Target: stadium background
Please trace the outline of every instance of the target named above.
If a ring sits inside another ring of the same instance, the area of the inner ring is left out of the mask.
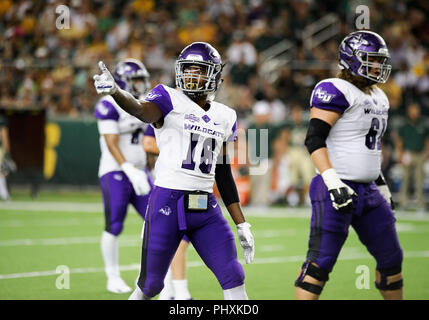
[[[299,149],[302,163],[308,157],[300,140],[308,116],[310,91],[319,80],[336,75],[338,45],[344,36],[355,29],[356,6],[367,5],[370,9],[370,29],[382,35],[387,42],[392,58],[393,71],[388,82],[382,86],[389,98],[391,107],[387,132],[383,141],[383,170],[397,202],[401,185],[401,166],[396,146],[400,128],[406,121],[406,108],[413,103],[420,105],[422,121],[427,121],[429,109],[428,1],[374,1],[248,0],[185,1],[173,0],[97,1],[16,1],[0,0],[0,108],[9,119],[12,156],[18,164],[18,171],[8,177],[12,202],[0,202],[1,227],[0,251],[3,257],[0,263],[1,299],[35,298],[39,288],[49,287],[47,295],[39,298],[122,298],[102,292],[104,281],[102,271],[76,274],[99,282],[95,291],[86,287],[73,295],[63,295],[45,277],[11,277],[37,270],[54,270],[57,265],[66,264],[76,268],[101,267],[97,238],[102,229],[102,213],[97,174],[99,151],[96,124],[93,113],[97,96],[93,87],[92,75],[98,72],[97,61],[102,60],[112,69],[119,59],[130,57],[142,60],[151,74],[152,84],[165,83],[174,86],[174,61],[181,49],[192,41],[208,41],[218,49],[226,63],[223,84],[217,96],[218,100],[236,109],[240,130],[269,128],[268,160],[271,170],[255,182],[266,191],[256,190],[252,201],[252,186],[246,165],[233,167],[242,197],[261,242],[260,259],[271,259],[275,256],[300,256],[282,272],[282,262],[245,267],[248,279],[259,278],[275,265],[272,275],[287,274],[280,284],[289,290],[287,294],[279,288],[263,288],[267,281],[249,284],[258,294],[249,297],[264,299],[293,299],[292,282],[306,249],[308,209],[304,197],[299,201],[296,196],[304,187],[305,181],[291,181],[288,160],[292,146]],[[412,205],[399,211],[401,239],[410,240],[402,246],[409,249],[413,270],[423,277],[429,249],[427,213]],[[133,215],[129,216],[124,237],[124,248],[124,266],[139,262],[138,242],[132,235],[138,235],[142,223]],[[353,283],[356,276],[352,268],[361,257],[371,267],[371,260],[358,246],[356,236],[348,242],[350,260],[346,257],[337,277]],[[353,289],[348,291],[337,284],[336,290],[326,296],[333,299],[379,297],[373,287],[370,293]],[[200,290],[196,284],[211,275],[189,269],[190,286],[198,298],[221,298],[207,290]],[[66,5],[70,14],[70,28],[58,29],[58,5]],[[424,181],[426,202],[429,188],[429,163],[426,157]],[[25,294],[20,293],[21,285],[32,278],[34,289]],[[420,290],[413,298],[429,298],[428,290],[417,284]],[[300,245],[286,245],[298,233]],[[83,248],[88,251],[84,265],[79,257]],[[135,264],[126,275],[133,282]],[[44,150],[31,150],[37,142]],[[197,265],[198,258],[191,252],[190,258]],[[33,256],[38,250],[42,261]],[[295,122],[295,116],[302,119],[302,123]],[[209,282],[215,289],[217,283]]]

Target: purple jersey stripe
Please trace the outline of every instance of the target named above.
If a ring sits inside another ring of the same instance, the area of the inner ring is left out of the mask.
[[[342,92],[338,89],[330,82],[322,82],[315,87],[312,94],[311,101],[311,106],[316,107],[322,109],[334,110],[343,113],[350,105]]]
[[[237,122],[235,121],[233,126],[232,129],[232,133],[230,137],[229,137],[227,141],[236,141],[237,139]]]
[[[163,85],[160,84],[155,87],[146,95],[145,100],[149,102],[152,102],[158,105],[162,113],[164,118],[173,110],[173,107],[169,93],[167,92],[163,86]]]
[[[96,105],[94,115],[97,119],[104,120],[113,120],[117,121],[119,118],[119,114],[115,107],[109,102],[107,100],[101,99]]]
[[[155,135],[154,128],[150,125],[148,125],[144,133],[144,136],[150,136],[155,137]]]

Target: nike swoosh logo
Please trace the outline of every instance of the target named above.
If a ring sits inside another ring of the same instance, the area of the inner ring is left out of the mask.
[[[222,123],[218,123],[214,122],[214,125],[220,125]]]
[[[213,208],[216,208],[218,204],[217,202],[215,205],[212,205]]]

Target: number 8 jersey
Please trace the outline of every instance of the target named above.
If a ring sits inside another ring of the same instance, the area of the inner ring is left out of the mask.
[[[223,143],[227,141],[234,141],[236,137],[236,114],[234,110],[220,103],[214,101],[210,102],[210,108],[206,111],[179,90],[160,84],[154,88],[146,95],[145,100],[157,104],[163,113],[164,121],[161,128],[155,128],[156,140],[160,153],[155,166],[156,177],[154,185],[165,188],[191,191],[198,190],[212,193],[215,176],[215,168]]]
[[[313,90],[311,98],[311,106],[323,109],[336,111],[341,113],[340,117],[330,130],[326,143],[330,161],[341,179],[364,183],[373,181],[379,176],[381,168],[381,139],[386,129],[389,105],[388,99],[382,90],[374,85],[368,95],[348,81],[336,77],[319,82]]]

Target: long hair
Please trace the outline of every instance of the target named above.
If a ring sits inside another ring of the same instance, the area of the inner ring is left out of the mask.
[[[336,77],[347,81],[353,84],[361,90],[365,92],[366,93],[368,93],[374,88],[375,84],[364,78],[359,77],[354,75],[347,70],[343,69],[337,72]]]

